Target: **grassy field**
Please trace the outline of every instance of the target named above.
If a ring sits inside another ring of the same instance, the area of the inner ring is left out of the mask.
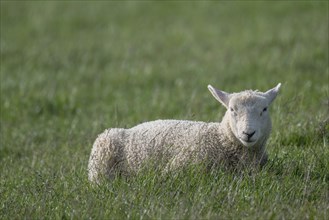
[[[0,194],[0,219],[189,219],[329,219],[329,142],[328,3],[324,1],[235,2],[141,1],[114,2],[62,1],[1,1],[1,67]],[[109,127],[129,127],[144,121],[169,118],[210,121],[219,121],[225,111],[213,98],[206,88],[208,84],[230,92],[253,88],[263,91],[273,87],[279,82],[283,83],[281,92],[271,108],[273,131],[268,144],[269,163],[262,171],[249,175],[245,173],[234,174],[219,170],[212,173],[199,172],[197,166],[164,178],[149,169],[130,179],[118,178],[111,183],[92,188],[87,180],[87,163],[92,144],[98,133]]]

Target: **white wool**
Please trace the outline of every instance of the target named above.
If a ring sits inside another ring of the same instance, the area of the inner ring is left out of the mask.
[[[275,98],[277,94],[281,84],[278,84],[278,86],[264,93],[250,90],[231,94],[216,89],[211,86],[208,87],[213,96],[228,109],[220,123],[212,123],[178,120],[160,120],[143,123],[129,129],[114,128],[108,129],[98,136],[93,146],[90,157],[88,168],[90,181],[97,182],[103,177],[112,178],[117,174],[128,174],[132,172],[137,172],[144,165],[152,160],[162,166],[167,170],[172,170],[183,167],[189,164],[205,163],[210,167],[223,166],[236,167],[239,165],[264,165],[267,160],[267,154],[265,148],[266,142],[270,134],[271,128],[271,121],[268,112],[268,107]]]

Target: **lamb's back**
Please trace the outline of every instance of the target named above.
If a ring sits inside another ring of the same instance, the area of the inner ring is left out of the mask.
[[[169,160],[183,152],[187,153],[191,152],[195,152],[202,155],[206,154],[207,149],[206,148],[210,146],[203,146],[206,145],[217,145],[219,133],[218,132],[220,123],[210,123],[193,121],[175,120],[155,120],[157,121],[146,122],[126,130],[127,136],[125,149],[128,163],[133,163],[132,166],[138,166],[140,162],[142,162],[153,156],[162,160]]]
[[[152,146],[156,146],[165,144],[169,144],[178,146],[182,146],[187,144],[194,145],[201,138],[209,135],[208,132],[217,132],[218,130],[219,123],[209,123],[196,121],[174,120],[155,120],[157,121],[146,122],[138,125],[132,128],[127,130],[127,132],[129,135],[129,139],[134,143],[139,142],[148,143]]]

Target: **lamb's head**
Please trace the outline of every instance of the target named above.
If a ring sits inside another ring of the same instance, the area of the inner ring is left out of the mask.
[[[266,140],[270,133],[271,129],[271,122],[268,110],[270,105],[277,95],[281,85],[280,83],[275,87],[266,92],[252,91],[250,90],[232,94],[216,89],[210,85],[208,87],[213,96],[222,104],[226,107],[227,111],[225,117],[228,117],[230,128],[235,136],[243,145],[247,147],[251,147],[257,144]]]

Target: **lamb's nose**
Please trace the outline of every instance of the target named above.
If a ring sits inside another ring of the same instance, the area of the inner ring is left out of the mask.
[[[243,132],[243,134],[247,135],[248,139],[248,140],[254,135],[256,131],[254,131],[250,133]]]

